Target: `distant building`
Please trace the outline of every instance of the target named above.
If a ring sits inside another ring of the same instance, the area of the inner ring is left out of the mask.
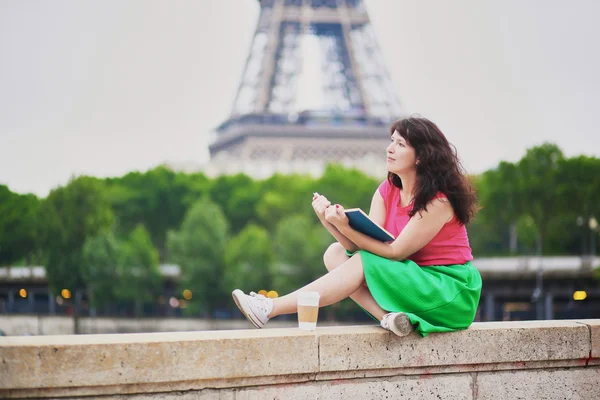
[[[388,128],[392,121],[402,116],[402,111],[372,29],[369,18],[361,0],[262,0],[260,16],[230,117],[217,128],[215,140],[210,145],[210,160],[203,170],[209,176],[244,172],[256,178],[265,178],[276,172],[320,175],[327,163],[333,162],[360,169],[369,175],[385,177],[385,150],[389,140]]]

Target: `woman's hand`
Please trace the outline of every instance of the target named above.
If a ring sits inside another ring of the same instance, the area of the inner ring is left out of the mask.
[[[317,193],[314,193],[312,205],[321,223],[334,238],[347,250],[353,252],[359,249],[357,246],[343,234],[340,232],[336,226],[326,220],[326,215],[329,214],[336,213],[336,207],[331,205],[331,202]],[[342,216],[347,219],[342,208],[341,210]],[[336,219],[342,219],[339,215]]]
[[[343,207],[338,204],[334,205],[336,206],[331,206],[326,209],[325,214],[325,220],[335,226],[338,230],[343,227],[349,225],[349,221],[346,215]]]
[[[313,208],[315,211],[317,215],[320,220],[325,220],[325,212],[327,208],[331,206],[331,202],[324,196],[317,194],[319,193],[314,193],[312,204]]]

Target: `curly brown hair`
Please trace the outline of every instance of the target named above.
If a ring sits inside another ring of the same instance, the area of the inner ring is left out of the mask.
[[[422,210],[427,211],[426,206],[439,191],[447,197],[453,208],[455,215],[461,224],[467,224],[472,221],[478,210],[477,200],[474,188],[465,173],[454,146],[450,144],[437,125],[425,118],[417,117],[410,117],[399,120],[392,124],[390,131],[391,136],[397,131],[415,151],[416,159],[419,161],[416,166],[417,179],[414,196],[413,207],[409,213],[411,217]],[[402,181],[398,175],[388,172],[388,179],[395,187],[402,188]]]

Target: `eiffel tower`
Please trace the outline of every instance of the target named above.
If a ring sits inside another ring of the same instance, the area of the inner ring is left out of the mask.
[[[261,12],[230,117],[216,128],[215,139],[209,147],[211,158],[203,170],[210,176],[242,172],[260,180],[276,173],[306,173],[316,176],[320,175],[327,164],[332,162],[359,169],[370,175],[385,177],[385,149],[389,141],[388,127],[393,120],[401,117],[403,113],[381,54],[367,13],[361,0],[260,0]]]

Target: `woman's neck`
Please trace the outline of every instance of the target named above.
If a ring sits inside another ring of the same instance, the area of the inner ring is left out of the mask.
[[[399,175],[402,182],[402,196],[401,201],[403,206],[407,206],[413,199],[417,181],[417,177],[415,172],[411,172],[405,174]]]

